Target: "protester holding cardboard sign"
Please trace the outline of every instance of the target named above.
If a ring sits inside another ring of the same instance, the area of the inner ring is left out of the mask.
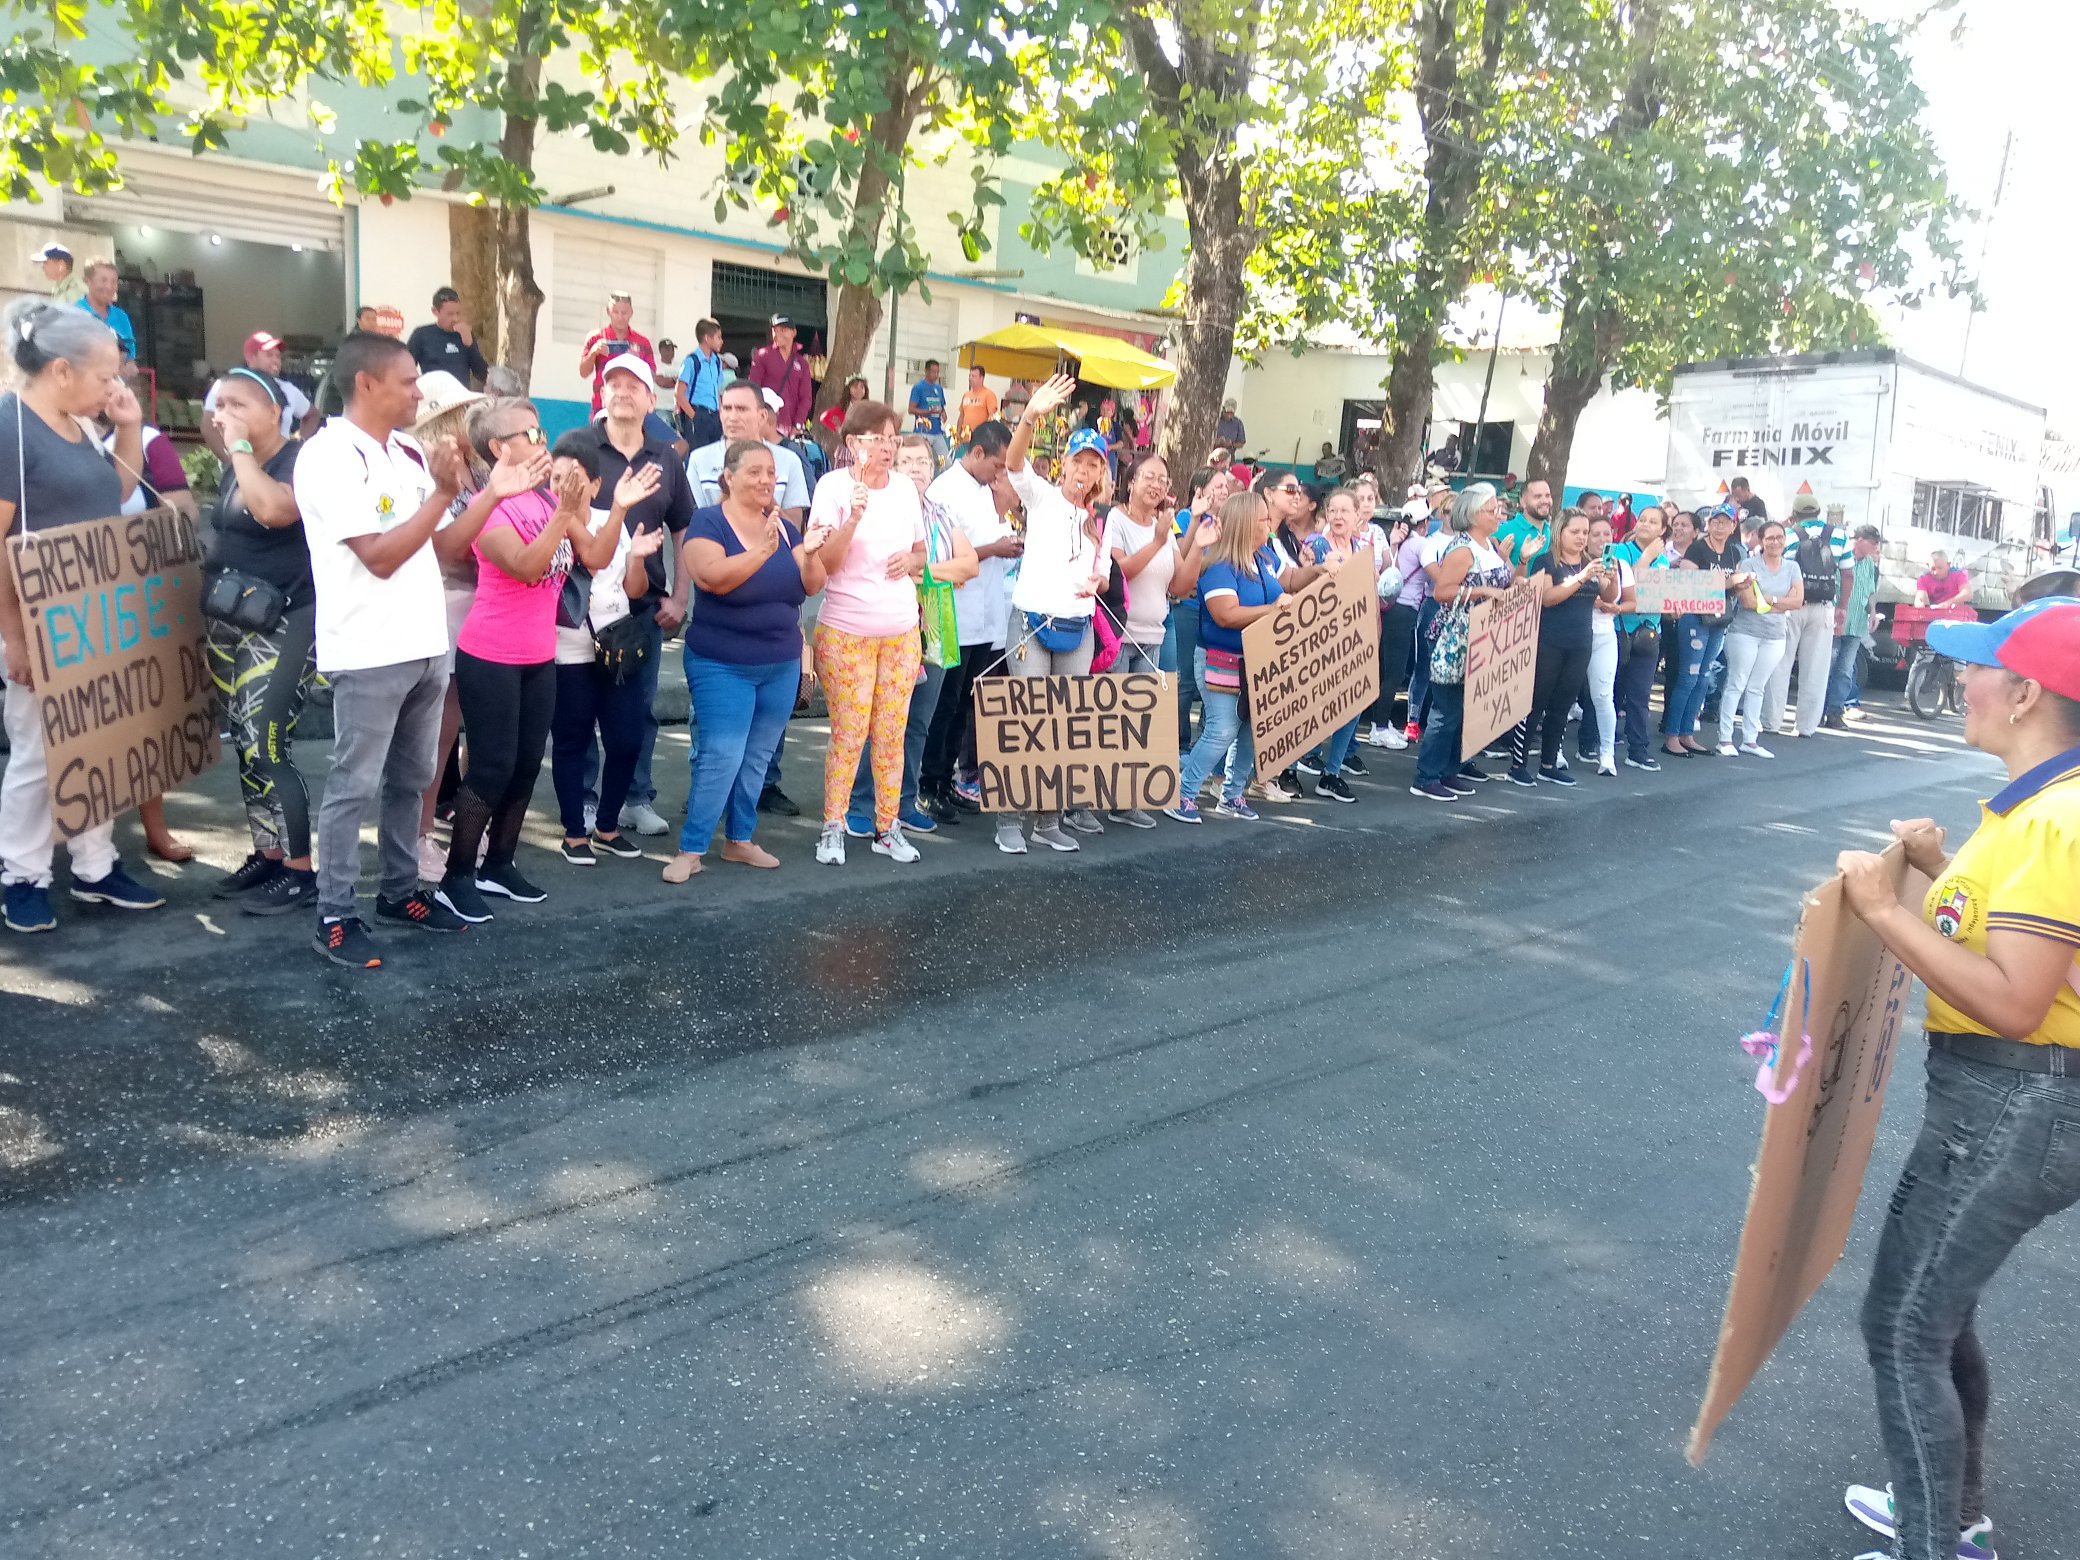
[[[1036,430],[1071,397],[1076,380],[1059,373],[1034,390],[1016,428],[1006,456],[1006,471],[1026,512],[1025,545],[1013,591],[1005,657],[1013,676],[1083,675],[1092,669],[1096,597],[1111,571],[1103,546],[1103,515],[1112,491],[1104,438],[1095,429],[1080,429],[1069,438],[1058,487],[1044,480],[1027,461]],[[1103,833],[1103,825],[1089,808],[1062,813],[1042,809],[1033,814],[1033,839],[1058,852],[1080,849],[1074,833]],[[996,845],[1005,854],[1023,854],[1027,848],[1020,815],[1004,814],[996,825]]]
[[[1460,755],[1467,656],[1466,617],[1475,603],[1507,597],[1514,578],[1513,569],[1492,543],[1502,519],[1502,504],[1493,486],[1474,482],[1454,495],[1448,521],[1451,540],[1427,570],[1439,612],[1428,635],[1418,642],[1416,655],[1430,667],[1429,715],[1425,718],[1411,793],[1427,799],[1449,801],[1470,793],[1490,776]]]
[[[1201,822],[1196,793],[1217,765],[1225,764],[1222,796],[1215,815],[1246,821],[1258,819],[1245,794],[1255,764],[1243,656],[1243,628],[1274,613],[1283,594],[1277,560],[1271,549],[1272,512],[1260,494],[1245,491],[1227,498],[1219,512],[1217,535],[1206,548],[1199,579],[1200,635],[1196,669],[1205,705],[1200,736],[1182,764],[1177,802],[1163,811],[1175,821],[1193,826]]]
[[[0,879],[5,926],[19,932],[49,931],[57,924],[50,903],[55,832],[32,633],[15,577],[23,543],[33,534],[115,515],[136,484],[142,464],[140,407],[120,378],[121,352],[114,332],[85,310],[64,308],[44,297],[23,297],[9,306],[3,320],[8,356],[19,376],[19,389],[0,398],[0,534],[6,537],[10,567],[0,570],[0,640],[6,675],[5,720],[11,753],[0,789]],[[155,909],[164,898],[127,875],[113,845],[113,818],[104,818],[68,837],[73,899],[125,909]],[[117,429],[112,462],[84,422],[105,412]]]
[[[1923,1127],[1889,1206],[1863,1314],[1892,1489],[1850,1487],[1850,1512],[1895,1544],[1861,1559],[1939,1560],[1993,1552],[1983,1493],[1990,1391],[1973,1317],[1980,1294],[2025,1234],[2080,1199],[2080,719],[2080,601],[2053,597],[2031,603],[1992,623],[1931,623],[1929,647],[1964,665],[1965,740],[2004,761],[2010,782],[1985,805],[1979,827],[1954,855],[1945,857],[1943,833],[1927,818],[1893,824],[1911,864],[1934,879],[1920,907],[1899,902],[1873,854],[1846,851],[1839,861],[1850,906],[1928,989],[1928,1093]]]

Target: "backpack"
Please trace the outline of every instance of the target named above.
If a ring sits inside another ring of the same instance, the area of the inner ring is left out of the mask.
[[[1805,605],[1832,604],[1838,596],[1841,567],[1831,543],[1833,528],[1829,522],[1816,534],[1804,534],[1795,551],[1795,560],[1803,578]]]

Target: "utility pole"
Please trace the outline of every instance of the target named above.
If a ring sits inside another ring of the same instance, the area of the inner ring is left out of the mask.
[[[2014,135],[2012,127],[2006,132],[1993,200],[1983,227],[1977,274],[1974,278],[1975,282],[1983,277],[1992,228],[2002,202]],[[1973,325],[1980,307],[1975,299],[1969,309],[1960,352],[1958,374],[1960,378],[1968,377],[1966,370]]]
[[[1476,475],[1477,458],[1499,354],[1502,323],[1507,301],[1506,293],[1499,296],[1495,331],[1472,442],[1473,448],[1462,452],[1462,471],[1469,477]],[[1505,467],[1509,459],[1506,453],[1504,460]]]

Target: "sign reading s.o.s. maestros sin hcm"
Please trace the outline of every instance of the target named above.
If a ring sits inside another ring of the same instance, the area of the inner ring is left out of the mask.
[[[1242,629],[1243,656],[1258,774],[1275,776],[1375,701],[1380,687],[1379,620],[1376,575],[1369,554],[1363,552],[1277,604],[1277,610]]]
[[[1078,808],[1113,810],[1167,808],[1177,800],[1179,755],[1175,696],[1170,676],[1159,673],[985,677],[975,681],[973,694],[980,808],[987,812],[1056,812]]]
[[[29,654],[56,832],[69,839],[189,780],[214,763],[219,753],[202,612],[202,545],[195,523],[169,509],[32,530],[7,539],[8,563],[29,631]]]

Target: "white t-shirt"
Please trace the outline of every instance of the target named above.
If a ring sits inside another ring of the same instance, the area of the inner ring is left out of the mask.
[[[1077,593],[1094,575],[1109,579],[1109,557],[1087,534],[1083,515],[1058,490],[1027,465],[1009,475],[1026,511],[1025,546],[1012,593],[1012,605],[1017,610],[1072,619],[1092,617],[1098,609],[1093,596]]]
[[[776,483],[774,502],[781,510],[806,512],[811,502],[811,495],[799,457],[791,450],[773,441],[764,441],[775,461]],[[687,472],[699,504],[705,507],[722,503],[719,481],[729,440],[721,440],[691,451],[687,459]]]
[[[1456,533],[1447,528],[1423,539],[1418,555],[1420,563],[1426,569],[1435,566],[1450,545],[1461,538],[1464,533]]]
[[[1140,574],[1127,580],[1127,618],[1121,638],[1139,645],[1161,645],[1165,639],[1169,608],[1168,588],[1179,560],[1175,546],[1165,546],[1144,566]],[[1130,555],[1147,546],[1160,528],[1166,537],[1174,535],[1174,516],[1160,513],[1150,525],[1137,524],[1123,508],[1115,507],[1108,518],[1103,547],[1109,558],[1114,552]]]
[[[555,663],[561,665],[587,665],[597,659],[593,628],[603,628],[630,615],[631,608],[625,585],[630,536],[624,526],[618,535],[613,561],[604,569],[591,573],[588,625],[573,628],[557,625]],[[612,519],[612,509],[594,507],[590,513],[588,529],[595,534]]]
[[[281,414],[282,431],[285,436],[292,435],[310,411],[310,402],[301,390],[288,380],[277,378],[286,401]],[[211,384],[205,396],[203,404],[205,411],[213,411],[217,404],[219,389],[223,381],[219,379]]]
[[[381,444],[343,416],[333,417],[307,441],[298,461],[293,485],[311,558],[316,597],[316,657],[319,670],[326,673],[384,667],[424,659],[445,659],[449,652],[442,576],[431,544],[420,546],[387,580],[372,573],[347,544],[351,538],[379,535],[410,520],[431,497],[435,485],[419,446],[409,435],[395,431]]]
[[[999,649],[1004,647],[1009,605],[1008,579],[1014,560],[1001,557],[983,557],[976,577],[955,589],[954,601],[961,644],[986,644]],[[978,551],[1013,534],[1011,524],[998,512],[992,490],[974,479],[957,460],[928,487],[926,497],[941,507]]]

